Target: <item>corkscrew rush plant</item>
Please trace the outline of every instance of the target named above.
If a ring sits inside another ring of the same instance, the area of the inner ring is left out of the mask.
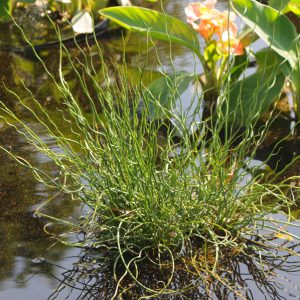
[[[50,159],[58,170],[41,170],[22,158],[17,156],[8,148],[0,148],[31,170],[38,181],[80,201],[88,213],[75,222],[46,215],[43,205],[37,210],[37,215],[69,225],[71,232],[82,234],[85,238],[71,242],[65,233],[57,235],[57,239],[66,244],[91,250],[96,259],[111,266],[117,286],[113,299],[123,292],[123,282],[128,278],[145,292],[143,298],[153,298],[177,293],[195,288],[201,282],[214,279],[233,290],[234,295],[240,295],[239,287],[234,287],[230,281],[220,277],[217,272],[225,252],[235,254],[248,249],[261,253],[271,252],[279,247],[274,240],[279,235],[297,240],[297,236],[287,231],[286,225],[299,226],[290,222],[290,208],[299,199],[299,188],[293,183],[299,176],[275,182],[267,182],[261,171],[265,162],[253,167],[251,163],[268,130],[269,123],[257,133],[250,124],[243,132],[234,132],[222,139],[221,131],[232,119],[231,112],[238,115],[244,99],[240,89],[251,86],[258,90],[252,96],[255,100],[272,83],[272,93],[279,92],[283,86],[277,89],[276,82],[281,70],[272,66],[242,80],[243,84],[238,80],[232,92],[222,94],[222,84],[218,89],[219,97],[231,97],[233,92],[237,93],[235,109],[226,114],[221,105],[216,105],[215,112],[220,117],[218,123],[211,119],[201,119],[200,107],[203,97],[211,90],[195,91],[191,97],[197,105],[190,113],[200,130],[191,138],[191,129],[186,123],[186,115],[163,107],[160,97],[153,97],[155,82],[148,87],[143,83],[144,65],[139,68],[139,79],[128,84],[128,70],[124,60],[122,65],[107,66],[98,43],[96,55],[94,49],[78,49],[84,59],[72,58],[62,42],[58,74],[52,75],[44,64],[49,80],[53,81],[63,102],[61,115],[66,131],[52,119],[48,110],[41,105],[24,83],[24,87],[28,94],[26,100],[11,90],[11,95],[17,99],[18,105],[56,141],[59,151],[50,147],[46,140],[35,132],[31,124],[21,119],[4,101],[0,101],[1,117],[42,154]],[[125,10],[138,20],[141,13],[162,17],[166,24],[174,24],[177,34],[161,29],[156,17],[155,27],[145,29],[151,36],[170,41],[180,41],[202,56],[197,39],[189,39],[190,33],[194,38],[196,33],[190,25],[184,23],[179,35],[176,21],[166,15],[132,7]],[[198,74],[183,74],[160,78],[161,89],[172,103],[181,98],[181,88],[187,85],[184,79],[198,78]],[[140,263],[167,273],[167,279],[150,286],[142,281],[139,267]],[[197,279],[189,282],[178,291],[173,289],[173,279],[176,269],[197,275]],[[79,89],[89,103],[90,112],[85,112],[78,102],[77,95]],[[65,69],[65,63],[72,67],[76,85]],[[278,212],[289,215],[287,221],[273,218]],[[168,118],[156,119],[158,107]],[[258,75],[272,77],[258,85]],[[222,48],[222,41],[216,40],[215,49]],[[240,40],[234,35],[228,40],[237,39],[237,46]],[[103,11],[108,15],[116,8]],[[274,79],[274,69],[278,72]],[[238,47],[227,54],[237,51]]]

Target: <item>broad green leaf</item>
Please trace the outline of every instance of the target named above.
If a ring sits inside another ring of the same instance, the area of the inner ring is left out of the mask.
[[[11,17],[10,18],[11,8],[11,1],[9,0],[0,0],[0,21],[9,21]]]
[[[292,74],[293,73],[292,69],[287,60],[282,57],[276,52],[268,47],[264,48],[259,51],[255,53],[255,56],[259,70],[262,70],[269,66],[273,65],[275,66],[276,65],[285,76],[289,78]]]
[[[222,105],[222,110],[224,114],[226,114],[231,122],[246,126],[257,121],[261,115],[267,111],[271,104],[272,104],[277,100],[283,88],[285,81],[285,77],[283,73],[278,70],[278,68],[273,66],[261,70],[250,76],[242,80],[235,82],[232,86],[228,96],[224,103]]]
[[[282,12],[283,13],[293,12],[295,14],[299,16],[300,14],[300,0],[269,0],[269,6],[270,6],[277,10]]]
[[[124,73],[128,82],[132,83],[132,84],[136,85],[137,82],[140,82],[143,86],[147,87],[153,82],[158,79],[162,77],[162,73],[158,71],[154,70],[147,70],[143,69],[143,70],[137,67],[133,67],[129,66],[119,65],[119,67]]]
[[[268,5],[277,10],[280,11],[284,10],[287,6],[291,0],[269,0],[268,3]]]
[[[234,60],[229,72],[231,81],[238,80],[238,79],[240,76],[246,69],[248,65],[249,59],[249,54],[245,51],[244,55],[234,56],[233,59]]]
[[[273,64],[277,64],[281,72],[289,79],[292,84],[292,87],[295,93],[294,98],[294,100],[293,98],[295,104],[297,117],[300,118],[300,70],[298,64],[293,70],[287,60],[283,58],[274,51],[268,48],[261,50],[255,54],[256,58],[257,61],[260,68],[264,68],[266,66]]]
[[[234,9],[241,17],[245,23],[253,29],[257,34],[261,38],[274,50],[280,55],[285,58],[287,58],[292,68],[296,66],[298,60],[297,53],[297,38],[298,38],[296,30],[294,26],[287,17],[271,7],[263,5],[255,1],[249,0],[232,0],[231,2]]]
[[[151,119],[161,118],[165,114],[165,110],[170,110],[175,102],[188,87],[189,85],[195,77],[194,74],[183,72],[181,72],[173,75],[166,75],[156,80],[150,84],[148,88],[144,92],[144,97],[147,97],[149,101],[149,114]]]
[[[111,7],[100,10],[99,13],[105,17],[110,19],[129,30],[139,32],[157,39],[180,44],[192,49],[196,53],[201,56],[199,48],[199,43],[195,32],[192,27],[180,20],[171,16],[152,10],[144,8],[131,6],[132,7]]]

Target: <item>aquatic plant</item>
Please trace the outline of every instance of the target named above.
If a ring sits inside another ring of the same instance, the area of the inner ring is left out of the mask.
[[[256,166],[251,165],[257,149],[264,140],[269,123],[256,132],[250,124],[242,131],[230,126],[232,115],[223,110],[223,105],[216,106],[214,116],[202,119],[203,96],[209,91],[195,88],[187,110],[180,110],[182,78],[198,77],[197,73],[187,76],[181,73],[159,78],[160,82],[166,82],[162,89],[176,106],[168,108],[161,104],[161,97],[154,97],[157,85],[144,86],[142,77],[145,68],[140,69],[138,81],[129,84],[126,64],[121,66],[115,65],[113,71],[116,78],[111,77],[98,44],[98,57],[80,49],[84,61],[74,60],[62,43],[58,74],[54,75],[48,71],[48,76],[55,84],[64,104],[61,116],[68,130],[63,132],[48,112],[27,88],[29,99],[25,101],[13,91],[11,91],[25,111],[57,142],[58,148],[50,148],[44,138],[36,134],[29,124],[19,118],[11,108],[0,102],[1,117],[16,130],[41,153],[52,160],[58,172],[40,170],[8,149],[1,148],[31,170],[38,181],[44,184],[81,201],[85,212],[81,219],[73,223],[69,220],[60,220],[45,213],[42,206],[37,209],[37,215],[62,223],[70,227],[70,231],[56,236],[62,243],[86,249],[92,253],[97,262],[112,266],[116,287],[113,297],[123,293],[123,282],[129,278],[133,285],[143,290],[144,298],[175,294],[173,282],[177,271],[193,274],[194,278],[180,287],[180,291],[190,291],[207,279],[218,281],[239,296],[239,288],[221,277],[219,271],[223,266],[224,252],[232,256],[253,251],[261,257],[263,253],[279,248],[274,239],[293,240],[299,238],[285,228],[290,224],[290,208],[297,200],[298,187],[294,184],[298,177],[286,179],[279,182],[266,181],[263,172],[263,164]],[[148,286],[142,279],[141,264],[160,271],[164,275],[163,280],[158,279],[155,284]],[[64,63],[69,63],[79,84],[75,89],[65,76]],[[89,103],[90,113],[85,112],[79,105],[76,95],[79,88]],[[230,99],[227,92],[220,89],[219,97],[226,105]],[[267,67],[261,74],[271,76],[265,80],[268,88],[273,78]],[[273,218],[279,212],[287,213],[289,218],[285,220]],[[250,81],[255,88],[258,81],[245,78],[242,87]],[[79,235],[78,239],[72,242],[67,237],[75,233]],[[165,118],[155,118],[159,108]],[[185,23],[188,33],[192,29]],[[171,32],[166,38],[173,39]],[[100,63],[94,64],[96,58]],[[286,247],[286,251],[293,251]]]
[[[229,99],[227,107],[223,109],[232,114],[232,122],[243,124],[254,123],[278,98],[287,79],[291,81],[294,93],[294,106],[299,120],[300,115],[299,90],[299,39],[295,27],[287,17],[281,12],[295,11],[294,1],[284,1],[281,6],[270,0],[272,7],[250,0],[234,0],[230,1],[232,8],[247,25],[243,31],[237,34],[237,27],[234,23],[235,16],[234,12],[221,12],[214,8],[216,0],[209,0],[202,2],[193,2],[186,7],[187,21],[191,24],[192,28],[182,21],[166,14],[151,10],[137,7],[111,8],[100,10],[100,14],[116,22],[126,28],[170,43],[179,44],[190,48],[199,59],[203,67],[204,77],[200,75],[196,78],[190,78],[190,80],[199,80],[206,93],[203,97],[209,102],[215,102],[219,105],[223,105],[218,96],[226,90],[229,95]],[[249,62],[249,55],[247,47],[257,40],[257,36],[267,43],[267,47],[257,53],[252,52],[261,67],[252,76],[246,76],[244,72]],[[202,52],[196,32],[200,33],[206,44]],[[170,106],[171,101],[162,100],[166,103]],[[228,54],[241,55],[234,57]],[[269,79],[265,84],[265,78]]]
[[[23,165],[31,169],[36,179],[46,185],[58,189],[58,193],[65,193],[82,202],[87,213],[76,224],[43,213],[43,206],[37,209],[36,214],[70,226],[70,233],[83,234],[84,238],[73,242],[69,241],[66,233],[56,236],[63,243],[92,251],[99,262],[113,264],[117,287],[114,294],[122,293],[123,280],[128,277],[149,296],[174,294],[178,291],[172,289],[172,280],[176,270],[193,273],[198,278],[181,287],[182,291],[193,289],[208,276],[218,279],[218,272],[224,252],[238,253],[251,249],[264,252],[265,245],[259,250],[260,240],[267,241],[271,248],[276,246],[269,237],[281,236],[285,239],[297,239],[294,235],[286,231],[285,226],[290,222],[272,219],[271,215],[280,211],[287,211],[294,202],[295,187],[291,190],[290,182],[284,181],[276,184],[265,183],[262,175],[251,175],[260,167],[252,167],[251,162],[265,134],[267,127],[257,135],[250,126],[243,132],[221,133],[230,120],[224,115],[217,123],[210,120],[200,120],[202,96],[196,93],[191,101],[198,105],[187,113],[194,121],[189,127],[186,123],[187,111],[168,110],[169,118],[162,121],[152,119],[150,109],[154,100],[140,82],[132,86],[127,84],[126,69],[115,66],[115,73],[118,77],[118,84],[113,84],[100,52],[101,69],[97,68],[83,51],[85,64],[81,63],[78,68],[67,51],[67,63],[71,65],[80,84],[80,88],[90,103],[91,113],[85,113],[76,101],[76,93],[64,76],[62,53],[60,59],[59,82],[52,74],[47,73],[57,86],[66,108],[62,112],[62,117],[70,130],[64,134],[48,113],[27,89],[31,102],[23,101],[16,93],[12,92],[26,111],[56,140],[59,149],[53,149],[8,107],[1,101],[2,117],[43,154],[52,160],[59,172],[45,172],[32,165],[21,157],[17,157],[8,149],[3,149]],[[141,263],[166,271],[168,275],[166,280],[154,286],[144,285],[139,272]],[[197,135],[191,135],[195,121],[200,129]],[[177,90],[171,89],[172,97],[178,98]],[[87,82],[92,83],[93,93],[87,86]],[[99,77],[105,81],[99,83]],[[155,105],[160,105],[156,99]]]

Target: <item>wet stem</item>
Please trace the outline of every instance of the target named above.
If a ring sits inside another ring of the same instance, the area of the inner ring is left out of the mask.
[[[229,56],[224,54],[221,59],[220,66],[220,67],[217,72],[216,79],[218,83],[218,88],[220,88],[221,84],[222,77],[225,71],[227,66],[228,66],[228,60]]]
[[[203,92],[205,100],[212,105],[216,102],[219,94],[219,90],[221,83],[223,73],[226,67],[228,61],[228,57],[227,55],[222,57],[221,64],[220,68],[217,71],[217,65],[215,61],[210,67],[203,55],[199,52],[201,51],[195,51],[196,54],[200,60],[203,67],[205,80],[203,80],[200,75],[198,79],[202,87]]]
[[[219,95],[219,85],[220,83],[217,77],[216,67],[214,64],[211,68],[206,64],[202,66],[204,66],[204,76],[205,76],[204,80],[203,80],[200,75],[198,79],[200,82],[202,87],[204,98],[207,103],[210,103],[210,106],[214,104],[216,102]]]
[[[293,99],[294,99],[293,103],[294,101],[294,111],[296,115],[297,120],[300,121],[300,88],[298,86],[292,85],[292,90],[291,88]]]

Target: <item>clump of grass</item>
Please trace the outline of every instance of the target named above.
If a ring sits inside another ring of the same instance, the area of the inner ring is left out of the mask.
[[[289,234],[283,229],[265,224],[271,214],[288,209],[294,200],[288,195],[289,186],[282,181],[281,186],[264,183],[261,175],[250,175],[251,163],[265,130],[256,135],[251,127],[241,132],[222,135],[222,130],[228,127],[229,121],[226,117],[197,121],[197,132],[191,137],[191,130],[195,123],[187,127],[187,113],[193,120],[201,120],[201,95],[195,95],[191,102],[197,102],[196,109],[180,112],[175,109],[167,112],[168,120],[152,120],[150,110],[154,104],[160,108],[160,103],[142,88],[140,81],[135,85],[127,84],[126,68],[114,68],[118,81],[114,84],[100,52],[98,59],[103,63],[98,70],[83,52],[85,63],[74,62],[66,51],[67,62],[71,64],[82,91],[90,105],[90,113],[85,113],[78,103],[75,92],[71,89],[64,75],[62,53],[58,81],[50,74],[60,92],[66,108],[61,114],[69,128],[68,134],[64,133],[29,91],[32,101],[30,105],[15,94],[18,100],[37,122],[44,126],[50,136],[55,139],[61,151],[53,150],[24,122],[17,117],[14,112],[1,102],[1,109],[8,123],[15,127],[40,152],[50,158],[60,171],[55,177],[36,168],[21,158],[14,157],[21,163],[32,169],[37,180],[81,200],[89,210],[84,219],[73,225],[85,233],[85,239],[73,245],[108,254],[101,259],[114,261],[116,266],[122,264],[126,274],[130,276],[151,295],[171,293],[171,277],[160,288],[149,288],[139,281],[137,265],[142,259],[162,267],[168,265],[172,273],[177,268],[179,261],[189,270],[193,265],[196,271],[214,273],[224,249],[235,249],[240,252],[249,246],[249,236],[260,236],[261,229]],[[45,215],[40,208],[37,213]],[[173,96],[178,97],[175,89]]]

